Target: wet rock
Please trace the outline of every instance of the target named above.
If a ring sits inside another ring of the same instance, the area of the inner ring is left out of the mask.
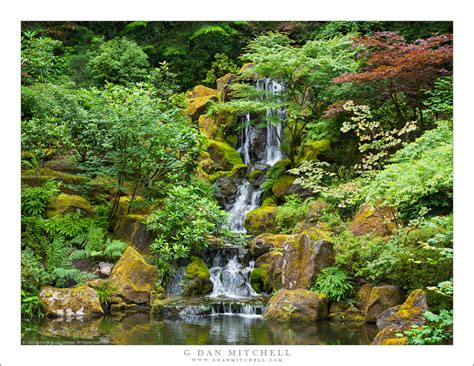
[[[307,189],[303,188],[300,184],[295,184],[293,181],[293,184],[288,188],[287,193],[287,194],[291,195],[295,194],[299,196],[300,198],[305,199],[309,197],[313,196],[313,192]]]
[[[114,266],[114,264],[113,263],[103,262],[99,262],[98,267],[98,272],[100,277],[105,278],[109,277],[111,273]]]
[[[280,248],[278,249],[283,250],[285,242],[291,236],[289,235],[273,234],[266,233],[259,235],[253,239],[250,243],[250,250],[253,256],[258,257],[270,251],[275,248]]]
[[[367,234],[372,234],[380,236],[386,236],[393,233],[397,226],[395,209],[388,207],[374,207],[363,205],[358,211],[349,227],[349,229],[354,235],[359,236]]]
[[[229,205],[234,203],[236,198],[236,194],[238,189],[238,183],[237,178],[226,176],[224,176],[217,179],[213,184],[216,189],[216,197],[218,201],[221,206],[225,207],[225,205]]]
[[[143,256],[132,247],[128,247],[114,267],[110,276],[110,281],[118,294],[128,303],[132,303],[149,305],[151,292],[154,290],[154,285],[157,280],[157,273],[155,267],[147,263]]]
[[[285,247],[283,251],[283,272],[282,279],[284,288],[290,289],[305,288],[310,288],[314,281],[317,275],[321,270],[334,264],[334,253],[332,243],[315,234],[301,233],[303,234],[294,235],[286,241]]]
[[[328,316],[329,319],[335,321],[345,322],[364,323],[364,314],[362,311],[351,305],[344,309],[342,308],[336,309],[340,311],[333,311],[334,309],[331,304],[330,312]]]
[[[190,263],[186,267],[184,278],[183,289],[183,294],[187,296],[206,295],[212,291],[213,285],[210,279],[210,274],[209,270],[204,262],[197,257],[193,257]]]
[[[264,271],[264,275],[266,280],[267,286],[272,287],[266,292],[271,292],[271,290],[278,290],[283,287],[282,282],[282,273],[283,257],[283,253],[278,251],[272,251],[258,257],[256,261],[256,266]]]
[[[58,317],[66,317],[70,318],[79,317],[88,317],[103,314],[103,311],[96,291],[90,287],[82,285],[72,288],[57,288],[49,286],[46,286],[41,289],[39,293],[39,301],[44,307],[46,315]]]
[[[386,310],[401,303],[403,300],[402,293],[399,287],[390,285],[381,286],[375,287],[371,290],[367,303],[365,310],[365,321],[375,323],[379,315]]]
[[[372,290],[374,287],[374,285],[370,283],[364,283],[358,291],[356,297],[356,301],[357,301],[356,305],[358,309],[365,311],[366,308],[369,300],[370,294]]]
[[[271,299],[264,314],[264,318],[280,321],[302,321],[309,322],[326,319],[327,315],[327,300],[326,296],[309,290],[300,289],[294,290],[284,290],[284,289],[277,292]]]
[[[46,210],[46,214],[48,218],[50,218],[58,215],[73,214],[77,214],[87,216],[93,216],[95,213],[94,207],[84,198],[80,196],[76,195],[71,195],[62,193],[58,196],[50,201],[47,206]]]

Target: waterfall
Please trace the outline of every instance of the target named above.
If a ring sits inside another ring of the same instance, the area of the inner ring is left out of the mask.
[[[267,117],[272,117],[277,116],[279,123],[275,124],[267,118],[264,148],[263,154],[257,154],[255,147],[258,142],[260,128],[256,127],[251,124],[251,117],[249,113],[240,116],[239,120],[242,125],[239,134],[239,138],[237,150],[241,155],[243,162],[249,166],[249,171],[253,171],[255,163],[262,164],[269,167],[285,157],[280,148],[280,139],[283,133],[283,123],[286,117],[284,109],[270,108],[266,111]],[[237,190],[235,202],[227,207],[230,214],[230,229],[237,233],[245,233],[244,222],[245,217],[248,212],[260,206],[261,201],[262,191],[257,188],[252,186],[246,178],[243,178],[241,183]],[[273,80],[267,79],[261,79],[257,81],[255,86],[257,90],[262,90],[265,92],[262,98],[266,98],[267,95],[280,95],[283,89],[283,85]]]

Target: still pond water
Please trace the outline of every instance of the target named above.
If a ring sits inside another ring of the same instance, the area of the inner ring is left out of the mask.
[[[105,344],[128,345],[320,345],[361,345],[370,344],[377,332],[376,326],[367,324],[359,326],[350,323],[322,322],[307,324],[286,324],[265,320],[260,317],[224,316],[217,316],[198,318],[194,320],[155,320],[147,313],[130,313],[122,316],[110,316],[84,321],[77,320],[45,319],[35,322],[23,322],[22,327],[22,344]]]

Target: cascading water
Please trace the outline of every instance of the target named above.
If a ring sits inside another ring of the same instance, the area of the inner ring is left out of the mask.
[[[237,151],[242,155],[243,162],[249,166],[249,171],[253,170],[255,163],[271,166],[284,157],[280,147],[280,141],[283,131],[283,123],[286,116],[284,109],[270,108],[267,111],[267,117],[277,116],[279,123],[273,124],[268,117],[267,122],[264,148],[264,152],[259,158],[252,150],[259,136],[258,131],[259,127],[252,126],[250,114],[247,114],[240,117],[241,127],[240,131]],[[255,208],[259,207],[262,191],[253,187],[247,179],[243,178],[241,183],[237,191],[235,202],[227,208],[231,215],[230,222],[230,229],[235,232],[240,233],[245,233],[244,220],[247,213]],[[267,79],[261,79],[256,82],[256,89],[265,91],[263,98],[267,95],[279,95],[283,90],[283,85],[273,80]]]

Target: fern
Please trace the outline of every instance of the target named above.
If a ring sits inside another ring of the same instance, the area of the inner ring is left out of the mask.
[[[128,246],[129,245],[125,243],[118,240],[112,240],[108,239],[106,243],[106,247],[104,251],[104,255],[109,258],[111,259],[115,259],[121,257],[121,256]]]
[[[321,271],[318,275],[314,286],[311,290],[326,294],[331,301],[339,301],[346,298],[352,294],[353,290],[353,286],[349,279],[348,275],[342,270],[336,267],[327,267]]]
[[[43,220],[42,224],[43,228],[50,237],[56,237],[61,236],[67,239],[72,239],[82,234],[86,234],[93,222],[91,219],[83,218],[76,214],[69,214],[62,216],[56,216],[52,218],[47,220]]]
[[[21,196],[21,210],[23,215],[28,216],[35,216],[42,215],[44,212],[47,204],[49,200],[56,196],[59,192],[58,183],[54,181],[47,181],[43,186],[37,187],[22,187]]]
[[[83,272],[76,268],[68,268],[58,267],[53,269],[52,274],[55,280],[55,286],[60,287],[64,287],[68,286],[73,282],[77,284],[87,280],[97,278],[94,274]]]

